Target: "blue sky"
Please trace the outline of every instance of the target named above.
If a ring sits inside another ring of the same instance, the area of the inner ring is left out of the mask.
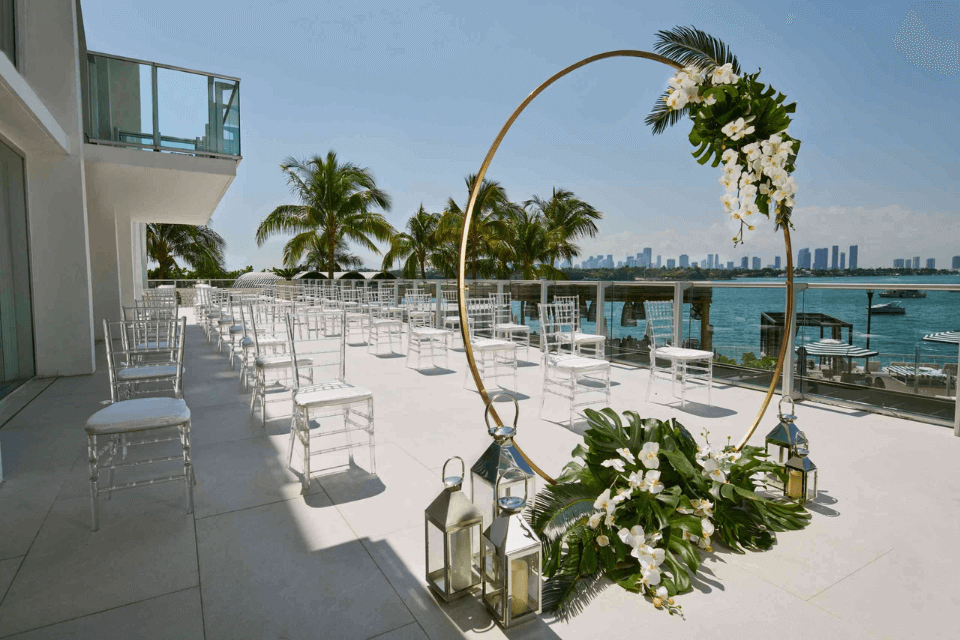
[[[466,202],[465,175],[476,172],[494,136],[517,104],[544,79],[576,60],[608,49],[652,49],[657,30],[692,24],[728,42],[746,71],[762,68],[761,78],[799,103],[790,133],[804,141],[798,164],[794,248],[860,244],[860,266],[889,266],[894,257],[935,257],[940,267],[960,251],[960,129],[960,77],[953,62],[960,36],[955,3],[939,15],[931,3],[739,2],[599,2],[561,4],[508,2],[422,4],[180,1],[137,3],[115,0],[82,0],[89,49],[241,77],[242,164],[210,224],[228,241],[228,266],[280,266],[283,238],[256,247],[255,227],[277,205],[292,202],[278,165],[286,156],[308,156],[334,149],[341,158],[370,168],[395,205],[387,218],[399,229],[420,204],[439,212],[449,196]],[[767,263],[784,250],[771,222],[748,234],[746,246],[732,248],[733,233],[720,204],[719,170],[698,165],[691,156],[684,123],[654,138],[642,121],[671,73],[653,62],[632,59],[599,61],[558,82],[533,103],[513,126],[489,172],[516,202],[548,193],[553,186],[567,187],[605,213],[598,237],[583,242],[584,254],[613,253],[616,260],[649,246],[665,259],[686,252],[695,260],[716,252],[724,261],[757,254]],[[927,27],[938,57],[931,69],[919,65],[926,53],[904,55],[893,42],[911,10]],[[380,265],[378,257],[359,251],[369,266]]]

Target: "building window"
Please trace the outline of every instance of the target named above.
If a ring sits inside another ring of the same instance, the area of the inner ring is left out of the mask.
[[[16,33],[15,26],[16,18],[15,5],[18,0],[0,0],[0,52],[4,53],[15,67],[17,63],[16,56]]]
[[[11,149],[0,141],[0,398],[35,375],[34,346],[25,191],[24,160]]]

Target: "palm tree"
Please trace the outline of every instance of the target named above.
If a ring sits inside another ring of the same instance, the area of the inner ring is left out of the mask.
[[[524,203],[524,207],[531,209],[541,217],[549,238],[550,250],[546,262],[552,263],[557,260],[570,260],[580,255],[580,247],[574,242],[583,237],[595,237],[598,232],[596,222],[604,216],[591,205],[575,196],[571,191],[554,187],[551,197],[544,199],[536,195]]]
[[[325,254],[322,264],[331,279],[337,268],[336,260],[338,248],[346,238],[376,253],[381,253],[373,240],[386,241],[396,232],[381,214],[371,210],[375,208],[388,211],[391,205],[390,197],[382,190],[378,188],[370,171],[348,162],[340,163],[332,149],[325,157],[317,156],[304,160],[289,158],[280,165],[294,194],[299,198],[302,204],[279,206],[262,221],[257,230],[256,239],[259,247],[271,236],[280,233],[296,233],[284,246],[284,263],[288,266],[296,265],[305,254],[319,247]]]
[[[512,267],[511,271],[518,271],[524,280],[532,280],[544,277],[552,279],[563,279],[565,274],[552,266],[553,257],[556,250],[550,233],[542,215],[519,208],[512,211],[507,221],[509,242],[505,243],[501,255],[501,259],[506,259]]]
[[[286,267],[276,268],[276,267],[271,269],[271,272],[285,280],[291,280],[295,276],[303,270],[299,267]]]
[[[517,206],[509,201],[505,190],[498,182],[484,179],[478,192],[467,247],[466,261],[474,279],[493,272],[495,263],[493,256],[508,238],[504,218]],[[451,242],[457,247],[453,255],[457,255],[465,213],[453,199],[449,197],[446,211],[441,219],[439,235],[445,245],[445,252],[449,260]],[[476,182],[477,174],[470,174],[465,178],[468,200]]]
[[[150,223],[146,225],[146,248],[150,259],[158,263],[157,279],[166,279],[181,269],[177,259],[187,263],[196,271],[207,273],[214,276],[221,275],[224,269],[224,251],[226,244],[223,238],[209,227],[182,224]]]
[[[358,256],[349,252],[348,243],[342,239],[338,243],[335,251],[334,262],[335,271],[350,271],[363,267],[363,260]],[[305,259],[305,267],[321,271],[328,262],[327,250],[321,243],[322,237],[315,235],[311,240]]]
[[[417,212],[407,222],[406,227],[407,231],[395,234],[391,240],[391,247],[384,257],[382,265],[382,269],[387,272],[396,262],[403,262],[401,273],[403,278],[416,278],[418,271],[420,279],[426,279],[426,265],[431,261],[438,243],[437,232],[441,218],[439,214],[427,212],[421,204]]]

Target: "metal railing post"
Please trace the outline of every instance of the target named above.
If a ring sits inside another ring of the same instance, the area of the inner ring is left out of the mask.
[[[160,151],[161,141],[159,125],[159,110],[158,87],[158,69],[155,65],[151,65],[152,97],[153,136],[153,143],[156,151]]]
[[[781,394],[784,396],[789,396],[795,399],[799,399],[800,394],[794,392],[794,388],[796,365],[796,361],[795,342],[797,330],[797,306],[796,301],[797,293],[807,288],[806,283],[794,283],[794,303],[790,320],[790,329],[783,338],[787,341],[787,350],[785,356],[782,375],[782,385]]]
[[[598,282],[597,300],[598,310],[596,327],[597,327],[597,334],[606,337],[608,336],[607,325],[605,313],[605,290],[609,283],[602,282]]]

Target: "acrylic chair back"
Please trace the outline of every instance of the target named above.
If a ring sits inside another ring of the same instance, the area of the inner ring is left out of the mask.
[[[513,323],[513,317],[511,295],[510,293],[490,293],[489,298],[492,304],[493,320],[495,324],[506,324]]]
[[[650,344],[652,349],[665,347],[672,343],[674,335],[674,301],[645,301],[644,306],[647,323],[646,333],[650,338]]]
[[[494,331],[493,327],[495,322],[494,313],[494,302],[489,298],[472,298],[467,300],[467,313],[471,331],[474,337],[486,337],[490,338],[494,337]]]
[[[157,359],[164,360],[163,364],[169,365],[171,360],[176,366],[173,376],[166,376],[172,383],[173,397],[182,398],[182,381],[186,318],[142,321],[138,320],[108,321],[103,319],[104,341],[110,382],[111,402],[120,401],[119,387],[126,382],[121,379],[121,371],[137,367],[157,366]],[[149,336],[164,335],[169,337],[170,342],[154,340],[142,340],[145,335]]]
[[[581,328],[581,310],[579,304],[579,298],[578,294],[573,296],[554,296],[553,303],[567,305],[571,307],[573,311],[574,319],[576,325],[575,330],[579,331]]]
[[[576,329],[576,314],[572,305],[565,303],[554,303],[547,304],[538,304],[542,336],[541,345],[541,351],[545,354],[555,355],[560,353],[562,347],[572,345],[574,333]]]
[[[337,380],[344,381],[345,374],[346,331],[341,331],[336,335],[331,335],[326,331],[324,314],[315,310],[300,309],[295,313],[288,314],[285,319],[289,352],[293,369],[294,389],[299,390],[302,386]],[[342,323],[347,319],[343,316]]]

